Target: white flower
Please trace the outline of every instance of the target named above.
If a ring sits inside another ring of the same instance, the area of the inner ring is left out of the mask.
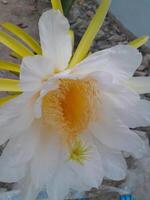
[[[0,181],[7,182],[18,182],[23,194],[26,199],[34,199],[40,190],[46,188],[50,199],[55,200],[63,200],[71,187],[80,191],[87,190],[92,187],[98,187],[101,183],[103,178],[115,180],[120,180],[125,178],[127,168],[123,153],[126,152],[137,158],[141,157],[145,152],[146,149],[144,141],[130,128],[134,128],[138,126],[147,126],[150,122],[150,102],[140,99],[140,95],[124,83],[132,77],[134,72],[141,63],[142,56],[135,48],[125,45],[120,45],[92,54],[72,69],[67,69],[72,53],[72,48],[71,39],[68,33],[69,27],[68,20],[57,11],[52,10],[44,13],[40,19],[39,24],[40,37],[43,55],[41,56],[26,57],[22,60],[20,82],[23,93],[0,108],[0,145],[10,139],[0,159]]]

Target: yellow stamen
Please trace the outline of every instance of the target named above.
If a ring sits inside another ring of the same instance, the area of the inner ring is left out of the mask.
[[[85,161],[89,159],[89,155],[92,148],[83,144],[78,138],[71,146],[70,151],[69,160],[72,160],[78,163],[79,164],[83,165]]]
[[[0,25],[7,30],[14,34],[23,41],[37,54],[42,54],[42,51],[40,46],[37,41],[36,41],[29,35],[19,27],[7,22],[3,23]]]
[[[135,47],[135,48],[139,48],[140,47],[146,43],[147,43],[148,39],[149,41],[149,36],[142,36],[128,43],[129,45]]]
[[[112,0],[102,0],[101,3],[101,4],[97,10],[97,11],[90,24],[82,38],[79,44],[71,61],[69,65],[69,67],[73,67],[78,63],[85,58],[88,53],[89,50],[95,37],[102,25],[109,8],[111,1]]]
[[[58,10],[63,14],[63,10],[61,2],[61,0],[51,0],[52,6],[52,8]]]
[[[8,91],[13,92],[22,92],[21,88],[19,86],[19,81],[18,80],[8,79],[4,79],[0,78],[0,91],[6,91],[10,92]]]
[[[0,60],[0,70],[6,70],[19,73],[20,72],[20,68],[18,64],[10,62],[8,62]]]
[[[14,98],[15,98],[19,95],[11,95],[4,97],[0,98],[0,106],[4,105],[6,103]]]
[[[67,142],[72,141],[87,128],[90,121],[93,121],[97,119],[97,111],[99,107],[99,92],[98,90],[96,81],[89,78],[90,79],[86,78],[82,80],[78,79],[74,80],[66,79],[60,79],[59,87],[57,90],[48,92],[43,98],[42,107],[42,116],[43,122],[47,125],[51,127],[58,128],[63,132],[63,139]]]
[[[14,38],[9,35],[6,33],[2,31],[0,31],[0,43],[4,44],[5,45],[15,52],[16,53],[22,57],[29,56],[33,56],[34,54],[34,53],[21,43]]]

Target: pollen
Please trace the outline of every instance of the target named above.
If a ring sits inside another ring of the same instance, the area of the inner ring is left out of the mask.
[[[47,125],[51,127],[57,128],[58,131],[62,133],[68,141],[72,141],[73,140],[87,128],[90,122],[96,120],[97,116],[97,111],[99,103],[99,90],[98,92],[96,81],[92,79],[88,78],[83,78],[85,79],[60,79],[59,82],[59,87],[55,91],[51,91],[46,94],[43,99],[42,106],[42,116],[43,122]]]

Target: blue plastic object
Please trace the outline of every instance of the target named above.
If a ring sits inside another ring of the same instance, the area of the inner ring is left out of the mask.
[[[130,194],[125,194],[127,195],[122,195],[120,196],[120,200],[135,200],[133,196]]]

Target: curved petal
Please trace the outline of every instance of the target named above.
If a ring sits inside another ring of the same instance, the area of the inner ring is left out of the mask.
[[[66,18],[58,11],[54,10],[49,10],[51,11],[46,11],[41,17],[39,21],[39,27],[40,37],[43,54],[45,56],[52,60],[54,64],[56,69],[63,70],[66,68],[71,57],[72,51],[72,44],[71,39],[68,32],[70,27],[68,22]]]
[[[34,157],[31,162],[31,169],[30,167],[32,181],[36,189],[43,187],[46,184],[51,181],[53,182],[53,179],[56,173],[59,166],[60,161],[64,160],[62,155],[62,151],[61,144],[60,140],[57,134],[58,133],[47,135],[46,137],[46,134],[44,139],[43,135],[47,133],[42,132],[41,135],[40,141],[37,148],[36,153],[34,156]]]
[[[81,164],[74,162],[76,161],[70,161],[70,166],[75,173],[76,173],[76,177],[78,177],[79,181],[79,185],[78,190],[80,190],[80,186],[81,188],[83,184],[84,186],[85,184],[86,190],[91,189],[89,188],[94,187],[98,188],[100,185],[103,179],[104,175],[103,171],[102,162],[103,162],[99,153],[97,150],[97,149],[93,140],[92,136],[87,134],[86,132],[84,136],[83,134],[80,138],[83,143],[84,144],[88,147],[92,149],[86,154],[88,154],[87,157],[84,162],[82,166]]]
[[[31,93],[25,93],[23,94],[18,96],[14,99],[8,102],[3,106],[0,109],[0,145],[4,143],[9,139],[21,133],[30,126],[33,121],[34,118],[32,109],[33,110],[31,101],[33,94]]]
[[[35,153],[35,150],[38,143],[38,135],[34,133],[30,130],[23,132],[22,134],[11,139],[10,140],[4,150],[0,158],[0,181],[9,182],[15,182],[23,178],[26,174],[27,167],[28,163],[32,158]]]
[[[140,99],[140,96],[135,92],[126,88],[122,85],[114,86],[114,88],[112,84],[111,89],[110,87],[108,92],[108,90],[103,92],[102,96],[101,94],[103,100],[102,100],[105,107],[109,108],[110,112],[115,112],[122,121],[130,128],[134,128],[144,126],[149,126],[150,124],[150,103],[149,101]]]
[[[37,199],[35,198],[39,195],[38,194],[42,188],[35,188],[34,183],[33,183],[30,175],[30,171],[29,170],[26,174],[26,175],[23,179],[18,182],[16,186],[20,192],[21,193],[21,197],[25,200],[29,200],[33,199],[31,200]]]
[[[150,76],[146,77],[148,76],[144,77],[146,76],[142,77],[133,77],[127,81],[126,80],[125,85],[134,90],[140,94],[150,93]]]
[[[54,65],[51,60],[48,59],[43,56],[37,55],[38,56],[29,57],[25,57],[22,62],[21,66],[20,81],[21,89],[22,87],[23,91],[34,91],[40,89],[42,85],[48,78],[48,77],[52,75],[54,71]]]
[[[113,118],[106,117],[108,118],[100,124],[96,123],[91,125],[91,130],[94,135],[100,140],[100,142],[109,147],[114,149],[127,152],[134,156],[138,158],[144,155],[146,151],[146,145],[144,141],[133,131],[129,130],[129,128],[122,123],[119,119],[113,119],[114,117],[113,115]]]
[[[17,167],[17,166],[14,168],[10,168],[12,167],[7,166],[7,163],[3,162],[2,163],[0,159],[0,168],[1,166],[0,175],[0,181],[3,182],[9,183],[16,182],[21,179],[25,176],[26,168],[26,166],[24,165]]]
[[[119,45],[108,49],[97,52],[89,56],[75,67],[75,68],[72,69],[72,73],[81,74],[88,74],[94,72],[101,71],[108,72],[112,74],[116,80],[116,81],[125,80],[132,76],[135,71],[139,66],[140,65],[142,60],[142,56],[137,49],[134,48],[130,46],[124,45]]]
[[[51,180],[51,183],[47,184],[47,190],[49,198],[49,199],[56,200],[61,200],[66,199],[64,198],[68,195],[69,191],[72,187],[72,183],[75,182],[76,182],[76,177],[74,173],[66,167],[67,163],[64,163],[63,167],[62,164],[59,169],[58,169],[56,174],[52,182]]]
[[[109,179],[114,180],[121,180],[125,178],[127,174],[127,166],[124,158],[123,157],[122,153],[109,148],[97,141],[96,144],[102,159],[103,168],[104,172],[104,176]]]

